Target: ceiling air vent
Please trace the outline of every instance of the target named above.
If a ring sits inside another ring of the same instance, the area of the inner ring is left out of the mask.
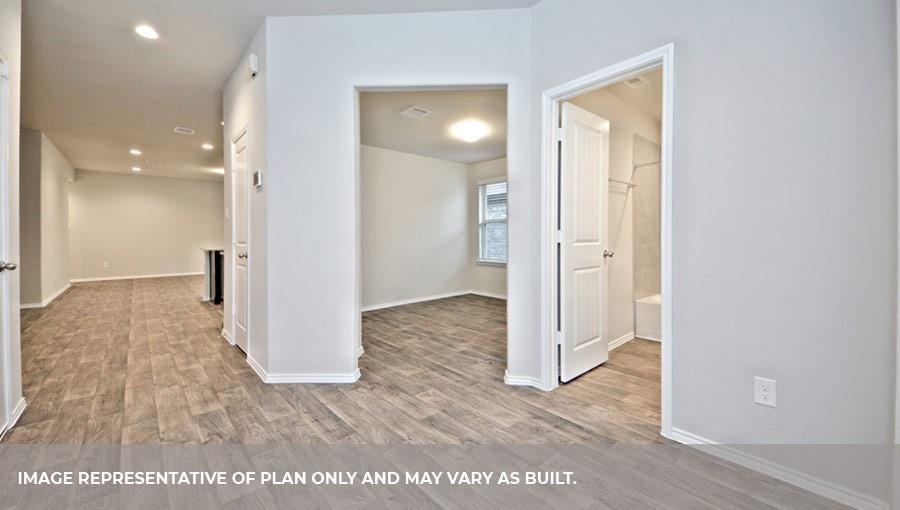
[[[183,127],[176,126],[174,129],[174,132],[180,134],[193,135],[195,131],[194,130],[194,129]]]
[[[418,106],[411,106],[401,112],[400,111],[400,115],[411,118],[415,119],[424,117],[431,113],[431,111],[425,108]]]
[[[649,80],[643,76],[636,76],[627,79],[623,82],[630,88],[635,89],[643,87],[649,85]]]

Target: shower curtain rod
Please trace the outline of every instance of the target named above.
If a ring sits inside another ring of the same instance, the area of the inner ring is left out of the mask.
[[[655,165],[660,163],[660,161],[653,161],[655,162],[641,163],[643,164],[633,165],[634,170],[635,169],[645,166]]]

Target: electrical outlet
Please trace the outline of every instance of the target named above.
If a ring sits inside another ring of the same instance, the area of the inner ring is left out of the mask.
[[[775,408],[776,406],[776,380],[756,376],[754,379],[754,399],[755,403]]]

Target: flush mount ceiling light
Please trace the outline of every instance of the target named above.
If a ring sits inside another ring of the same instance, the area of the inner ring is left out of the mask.
[[[214,147],[213,145],[208,143],[205,143],[201,145],[202,149],[207,150],[205,151],[210,151],[214,149]]]
[[[134,172],[141,172],[142,169],[139,167],[135,166],[130,169]]]
[[[477,119],[465,119],[451,125],[449,129],[451,136],[469,143],[473,143],[484,138],[491,133],[491,129],[489,125],[482,121]]]
[[[148,39],[155,40],[159,38],[159,34],[157,32],[152,26],[146,24],[142,24],[135,27],[135,32],[142,37]]]
[[[130,149],[129,153],[132,155],[137,156],[141,155],[142,153],[139,149],[133,148],[134,149]]]

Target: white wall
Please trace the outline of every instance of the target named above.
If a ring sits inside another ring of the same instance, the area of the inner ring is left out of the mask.
[[[423,297],[464,291],[468,289],[469,264],[467,255],[471,228],[468,224],[468,165],[363,145],[361,149],[360,172],[362,283],[362,307],[367,307]]]
[[[264,367],[268,367],[268,300],[267,269],[269,256],[267,246],[268,230],[278,225],[267,225],[267,191],[271,186],[267,165],[268,153],[267,133],[268,129],[266,96],[268,68],[266,44],[266,22],[258,30],[225,87],[223,92],[224,138],[223,142],[225,167],[224,195],[226,214],[222,228],[224,232],[225,262],[223,304],[225,312],[224,331],[232,340],[234,331],[232,266],[234,259],[232,235],[233,193],[232,143],[245,129],[248,137],[247,171],[262,170],[266,176],[266,185],[260,190],[252,192],[248,206],[249,214],[249,289],[250,296],[248,312],[249,334],[248,356]],[[246,64],[249,53],[255,53],[259,59],[260,71],[254,79],[249,74]],[[300,211],[295,209],[289,216],[279,218],[278,224],[289,225]]]
[[[719,2],[618,1],[544,0],[533,9],[534,90],[540,91],[673,41],[676,53],[673,229],[674,427],[722,443],[886,443],[890,437],[895,333],[896,161],[896,100],[893,86],[862,87],[858,78],[864,75],[869,83],[895,83],[894,2],[795,1]],[[755,374],[778,380],[778,409],[762,407],[752,403],[752,378]],[[533,124],[532,174],[539,175],[539,125]],[[532,108],[537,113],[540,99],[533,97]]]
[[[507,161],[506,157],[469,165],[468,172],[468,188],[469,192],[468,217],[468,223],[471,229],[467,259],[469,271],[468,280],[468,288],[473,291],[495,296],[505,297],[507,293],[507,267],[477,264],[479,253],[479,240],[477,227],[479,219],[478,181],[507,175]]]
[[[333,374],[346,378],[354,377],[359,329],[357,284],[358,270],[358,213],[353,206],[359,191],[355,166],[356,126],[355,86],[390,85],[508,84],[510,193],[526,197],[536,192],[537,179],[530,178],[524,166],[529,120],[529,10],[509,10],[392,15],[268,18],[266,25],[268,76],[268,215],[279,220],[268,222],[268,281],[269,372],[297,374]],[[516,369],[517,353],[526,334],[520,317],[537,316],[538,294],[515,292],[521,301],[510,301],[509,324],[511,371]],[[522,254],[508,264],[510,273],[529,271],[528,259],[538,259],[537,243],[522,243],[526,236],[511,230],[512,252]],[[539,215],[536,207],[512,203],[511,212],[535,225]],[[235,109],[226,99],[226,113]]]
[[[633,266],[634,255],[633,238],[633,196],[622,184],[609,183],[609,209],[608,222],[610,246],[615,253],[609,264],[608,299],[608,337],[610,342],[634,334],[634,289]],[[660,125],[655,119],[626,103],[610,92],[601,89],[573,99],[572,103],[610,121],[609,152],[610,178],[628,182],[632,181],[634,134],[639,135],[658,144],[660,140]]]
[[[40,196],[41,276],[41,302],[48,300],[69,285],[69,185],[74,176],[75,171],[73,167],[52,142],[42,132],[41,137],[41,185]]]
[[[78,170],[70,189],[70,275],[73,280],[190,273],[202,273],[204,266],[201,249],[205,247],[222,247],[223,186],[222,182],[179,179],[141,175],[128,175]]]

